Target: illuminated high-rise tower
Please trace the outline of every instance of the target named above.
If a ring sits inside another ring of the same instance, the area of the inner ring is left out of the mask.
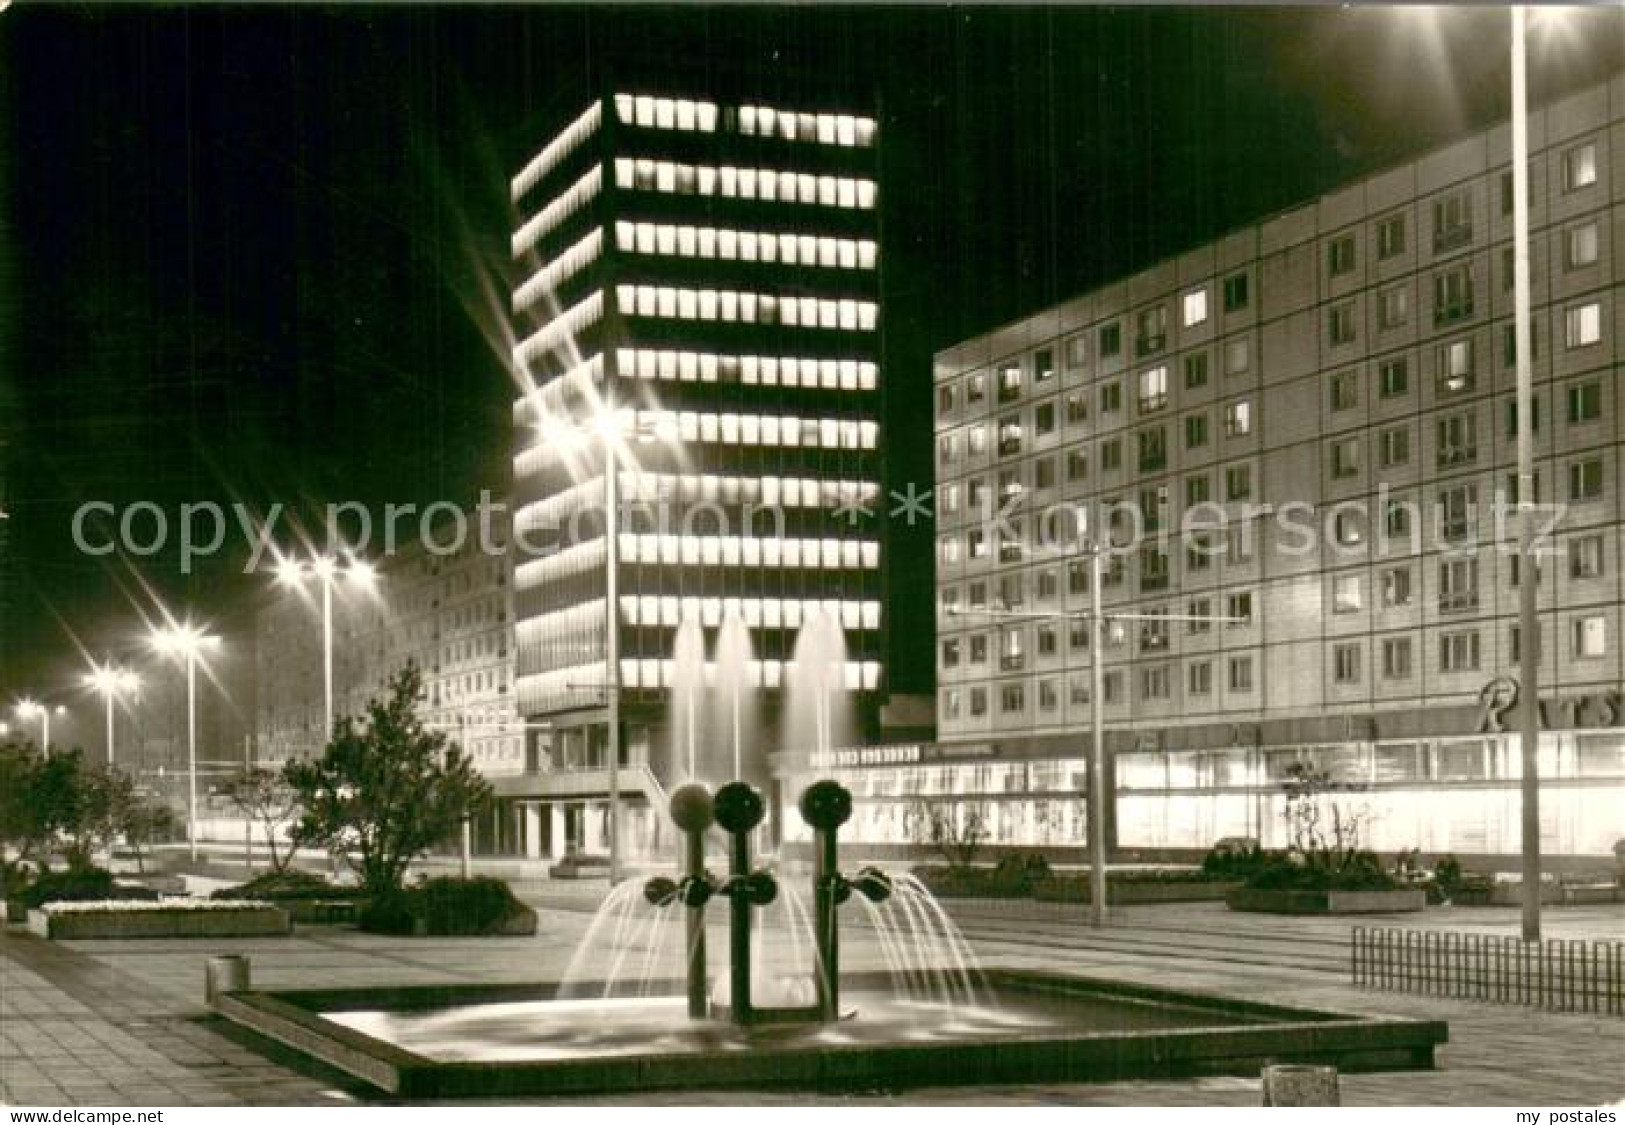
[[[514,176],[513,369],[521,391],[515,406],[516,700],[529,725],[530,777],[519,799],[546,853],[604,850],[611,715],[620,714],[624,848],[636,850],[648,831],[647,798],[675,779],[668,714],[673,679],[699,674],[692,662],[672,660],[681,627],[696,621],[713,681],[717,630],[732,616],[748,628],[755,655],[746,675],[766,690],[763,722],[775,744],[783,674],[801,624],[818,614],[839,622],[846,644],[845,683],[862,694],[880,687],[880,540],[871,512],[879,503],[879,277],[876,121],[865,115],[619,93],[593,101]],[[610,543],[604,513],[613,493],[616,533]]]

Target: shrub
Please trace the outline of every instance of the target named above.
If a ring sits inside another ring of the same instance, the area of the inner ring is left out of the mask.
[[[359,928],[365,932],[389,935],[412,935],[416,930],[416,919],[412,907],[410,891],[396,891],[378,896],[368,901],[359,914]]]
[[[1384,868],[1375,855],[1369,852],[1357,852],[1350,855],[1338,866],[1302,862],[1284,855],[1271,855],[1246,883],[1248,889],[1269,890],[1318,890],[1373,891],[1394,889],[1400,885]]]
[[[412,892],[415,914],[424,920],[427,933],[434,935],[461,935],[490,933],[523,908],[513,893],[507,883],[499,879],[484,877],[469,878],[439,877],[427,880]]]
[[[1270,863],[1270,856],[1254,841],[1248,840],[1232,846],[1217,845],[1204,858],[1200,872],[1201,878],[1217,881],[1247,881]]]
[[[1001,858],[994,869],[992,878],[995,884],[1008,887],[1011,895],[1026,895],[1031,893],[1035,881],[1051,877],[1052,871],[1047,859],[1039,853],[1015,853]]]
[[[353,898],[361,895],[361,890],[357,887],[336,884],[319,874],[295,868],[287,868],[280,871],[270,871],[237,886],[219,889],[210,896],[215,899],[248,899],[264,901],[280,901]]]
[[[96,867],[80,866],[54,872],[43,872],[19,897],[28,909],[36,909],[47,903],[63,902],[114,900],[155,900],[159,897],[157,893],[144,888],[116,884],[112,872]]]

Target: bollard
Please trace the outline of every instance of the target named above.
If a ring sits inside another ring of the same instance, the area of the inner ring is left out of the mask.
[[[250,986],[250,961],[245,955],[218,955],[209,958],[206,967],[206,1002],[209,1007],[215,1007],[219,996],[227,992],[248,990]]]
[[[1339,1106],[1338,1072],[1335,1066],[1293,1065],[1274,1065],[1265,1067],[1262,1072],[1263,1106],[1271,1107]]]

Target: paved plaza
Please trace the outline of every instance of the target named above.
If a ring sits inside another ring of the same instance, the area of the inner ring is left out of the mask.
[[[0,940],[0,1098],[10,1104],[69,1106],[160,1104],[329,1104],[378,1100],[375,1093],[344,1076],[324,1071],[231,1027],[203,1007],[204,961],[214,953],[248,954],[257,988],[289,988],[543,980],[559,976],[584,932],[602,887],[532,884],[523,895],[541,910],[541,931],[532,939],[385,938],[336,927],[301,927],[293,938],[45,943],[12,926]],[[1342,1076],[1344,1104],[1582,1105],[1625,1099],[1625,1019],[1359,990],[1348,983],[1348,920],[1238,915],[1209,904],[1129,908],[1117,912],[1104,932],[1088,928],[1086,908],[1056,904],[965,902],[950,906],[984,965],[1041,967],[1313,1007],[1448,1020],[1451,1034],[1435,1072]],[[875,1102],[1011,1104],[1259,1104],[1257,1079],[1220,1079],[1097,1085],[956,1088],[873,1094]],[[1625,906],[1555,909],[1548,913],[1548,937],[1618,939],[1625,930]],[[1517,932],[1515,910],[1441,908],[1383,923],[1509,934]],[[851,1097],[710,1093],[593,1099],[603,1101],[786,1103],[846,1102]],[[849,968],[878,967],[878,949],[859,925],[845,951]]]

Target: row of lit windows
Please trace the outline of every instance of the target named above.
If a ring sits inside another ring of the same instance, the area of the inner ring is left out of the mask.
[[[538,386],[534,385],[513,402],[513,423],[515,427],[534,425],[541,419],[556,414],[570,414],[575,404],[590,404],[596,401],[596,384],[602,381],[604,370],[604,356],[596,354]]]
[[[640,127],[682,131],[714,132],[717,126],[718,108],[714,102],[644,95],[616,94],[614,100],[618,118],[623,123]]]
[[[878,483],[771,476],[722,476],[711,474],[622,473],[620,494],[625,505],[666,502],[723,504],[797,508],[830,508],[873,503],[880,496]],[[563,527],[564,522],[579,512],[598,510],[604,491],[600,481],[585,482],[518,509],[515,515],[515,527],[526,534],[534,529]]]
[[[568,126],[546,145],[540,153],[529,162],[513,180],[511,186],[511,200],[516,203],[567,155],[574,150],[599,127],[602,117],[602,104],[595,101]]]
[[[867,210],[875,207],[877,194],[875,181],[864,178],[815,174],[762,168],[698,165],[645,158],[616,157],[615,182],[619,189],[710,196]]]
[[[604,567],[605,543],[601,537],[572,544],[544,557],[529,559],[514,566],[515,591],[527,591],[574,576],[593,571],[602,572]]]
[[[857,115],[797,112],[762,106],[744,105],[738,109],[738,127],[741,134],[760,136],[776,136],[782,139],[852,147],[869,147],[873,145],[877,126],[872,118]]]
[[[798,628],[821,613],[833,615],[846,630],[879,629],[880,607],[877,601],[806,600],[771,598],[684,597],[643,595],[622,597],[622,612],[630,624],[675,627],[687,621],[697,621],[705,627],[717,627],[733,616],[750,628]]]
[[[616,245],[622,252],[690,257],[850,269],[875,269],[878,254],[875,240],[850,239],[785,232],[755,231],[649,222],[616,221]]]
[[[879,564],[879,544],[871,540],[721,536],[683,536],[671,534],[620,535],[620,555],[626,562],[642,564],[756,566],[820,569],[876,569]]]
[[[545,324],[515,347],[513,357],[515,366],[523,369],[555,349],[568,344],[573,348],[575,339],[603,316],[603,292],[596,291]]]
[[[1028,445],[1028,427],[1016,413],[1001,417],[994,426],[978,424],[940,435],[938,439],[938,463],[945,466],[957,462],[964,453],[974,457],[987,453],[990,433],[996,433],[999,457],[1020,455]],[[1254,416],[1249,398],[1237,398],[1222,407],[1224,435],[1231,438],[1247,437],[1253,430]],[[1157,427],[1142,431],[1135,437],[1141,442],[1140,460],[1142,472],[1162,468],[1157,459],[1165,454],[1165,430]],[[1054,403],[1043,403],[1035,410],[1031,429],[1035,437],[1046,437],[1055,433],[1058,427]],[[1099,441],[1101,471],[1114,471],[1122,466],[1122,437],[1114,437]],[[1207,442],[1206,415],[1192,414],[1190,418],[1201,418],[1199,446]],[[1081,479],[1083,473],[1079,472],[1070,479]]]
[[[730,290],[698,289],[650,285],[617,285],[615,294],[620,312],[637,316],[732,322],[873,332],[877,323],[878,305],[868,300],[780,296]]]
[[[628,688],[670,688],[677,681],[676,663],[671,660],[622,660],[622,684]],[[789,673],[794,671],[794,663],[777,660],[753,660],[747,662],[743,674],[747,683],[770,689],[780,689]],[[843,664],[842,685],[848,691],[873,691],[879,686],[880,664],[876,661],[848,661]],[[701,673],[705,679],[715,682],[718,672],[714,662],[706,662]]]
[[[702,352],[625,348],[617,351],[618,373],[623,376],[666,381],[741,383],[753,385],[852,390],[874,390],[879,368],[873,361],[801,357],[730,355]]]
[[[544,235],[597,196],[602,187],[602,171],[600,166],[594,165],[569,189],[546,205],[543,210],[524,223],[511,239],[511,254],[516,258],[531,250]]]
[[[635,425],[640,429],[668,435],[677,441],[745,445],[769,445],[790,448],[875,449],[878,437],[878,424],[870,420],[798,417],[793,415],[766,415],[685,411],[637,410]]]
[[[941,695],[942,716],[945,722],[984,717],[989,713],[990,689],[984,685],[967,688],[945,688]],[[1249,696],[1256,690],[1255,659],[1251,654],[1228,657],[1223,666],[1227,673],[1228,693],[1233,696]],[[1142,670],[1139,697],[1142,701],[1168,700],[1171,696],[1171,670],[1165,666]],[[1026,712],[1029,685],[1025,681],[1017,680],[998,685],[999,711],[1005,715]],[[1102,675],[1102,702],[1108,707],[1128,703],[1124,670],[1114,669]],[[1061,706],[1060,682],[1055,679],[1039,679],[1035,685],[1039,712],[1057,712]],[[1193,695],[1204,696],[1213,693],[1213,664],[1208,660],[1192,665]],[[1087,678],[1078,677],[1071,680],[1069,702],[1074,706],[1089,706],[1089,686]]]
[[[515,313],[521,312],[542,297],[554,293],[565,280],[597,259],[602,251],[602,230],[594,227],[587,235],[553,259],[527,279],[513,295],[512,308]]]

